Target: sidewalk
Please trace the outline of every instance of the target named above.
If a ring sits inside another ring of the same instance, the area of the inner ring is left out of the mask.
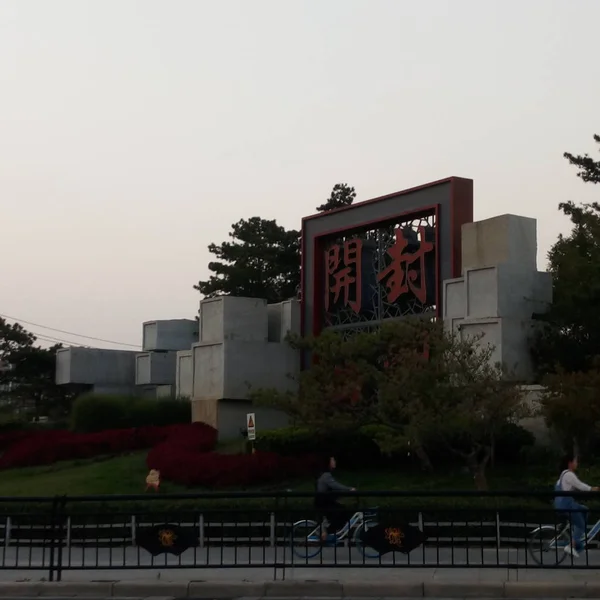
[[[73,571],[64,573],[62,582],[54,583],[35,580],[33,574],[13,572],[2,574],[29,580],[0,582],[0,598],[21,597],[35,597],[160,598],[204,598],[223,599],[268,597],[273,598],[419,598],[423,597],[444,598],[600,598],[600,571],[562,569],[550,570],[458,569],[375,568],[371,569],[297,569],[286,569],[284,582],[281,569],[275,582],[273,569],[211,569],[209,573],[196,569],[157,571],[136,571],[132,570],[96,572]]]

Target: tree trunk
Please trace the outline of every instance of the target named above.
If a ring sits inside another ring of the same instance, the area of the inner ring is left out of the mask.
[[[423,446],[418,443],[415,447],[415,453],[419,459],[421,464],[421,467],[424,471],[431,472],[433,471],[433,466]]]
[[[486,475],[486,469],[485,465],[480,463],[477,467],[474,477],[475,484],[477,491],[487,491],[488,487]]]
[[[468,467],[474,478],[475,486],[478,491],[488,491],[488,486],[486,474],[486,468],[489,461],[491,452],[487,447],[482,455],[478,452],[471,453],[467,459]]]

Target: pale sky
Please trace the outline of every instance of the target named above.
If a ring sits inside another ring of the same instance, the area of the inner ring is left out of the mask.
[[[600,132],[599,0],[117,0],[0,0],[0,312],[42,325],[131,344],[139,344],[144,320],[195,317],[200,296],[191,286],[208,275],[208,243],[224,241],[234,220],[257,215],[299,229],[301,218],[326,199],[334,183],[348,182],[363,200],[453,175],[475,179],[475,219],[510,213],[538,218],[539,268],[558,233],[568,231],[568,220],[557,211],[558,202],[598,200],[599,188],[581,183],[561,153],[597,153],[591,135]],[[86,343],[82,339],[29,326],[35,333]]]

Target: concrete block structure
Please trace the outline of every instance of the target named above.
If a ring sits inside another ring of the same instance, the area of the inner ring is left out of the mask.
[[[172,386],[175,382],[177,353],[174,351],[156,351],[141,353],[136,355],[136,385],[153,386]]]
[[[146,396],[161,398],[175,397],[176,393],[177,373],[177,352],[188,349],[198,338],[198,321],[189,319],[174,319],[150,321],[143,323],[143,344],[144,352],[138,354],[136,358],[136,373],[135,382],[141,392]]]
[[[130,394],[135,392],[135,369],[136,351],[107,350],[81,347],[70,347],[57,350],[56,371],[56,382],[59,386],[72,384],[89,386],[90,390],[96,393]]]
[[[299,367],[299,355],[285,343],[273,342],[239,341],[237,340],[218,343],[200,343],[193,346],[194,381],[193,392],[194,399],[203,400],[216,400],[224,398],[234,400],[245,400],[250,390],[263,387],[274,387],[283,391],[293,387],[293,382],[289,376],[297,374]]]
[[[191,344],[197,341],[198,333],[198,322],[194,320],[182,319],[176,319],[174,320],[163,320],[151,321],[143,323],[143,349],[145,352],[154,351],[175,351],[189,348]]]
[[[519,264],[527,271],[537,271],[537,224],[536,219],[506,214],[480,221],[463,224],[461,230],[461,245],[462,269],[477,268],[502,264]]]
[[[199,316],[199,341],[205,343],[241,340],[250,341],[266,342],[268,338],[268,316],[267,301],[263,299],[236,297],[220,297],[201,301]]]
[[[270,427],[288,421],[280,412],[252,406],[248,400],[251,390],[259,388],[274,388],[282,391],[293,389],[296,384],[294,378],[300,369],[300,356],[284,341],[288,331],[295,327],[298,334],[300,310],[299,301],[293,300],[268,306],[264,299],[222,297],[201,301],[200,306],[200,340],[192,346],[191,356],[186,353],[179,353],[179,370],[177,395],[182,396],[184,389],[192,389],[192,409],[193,419],[210,423],[217,427],[221,436],[227,436],[245,427],[245,413],[254,412],[261,416],[264,426]]]
[[[160,385],[156,387],[155,394],[157,399],[166,399],[173,398],[175,394],[174,385]]]
[[[520,381],[529,382],[533,376],[529,347],[529,341],[533,332],[533,314],[546,311],[552,300],[552,281],[551,274],[537,271],[536,261],[537,251],[536,220],[512,215],[504,215],[482,221],[463,225],[462,248],[463,264],[462,277],[444,281],[444,325],[464,338],[480,338],[480,343],[494,346],[493,360],[504,365],[512,377]]]
[[[193,379],[194,373],[193,352],[190,350],[186,350],[177,352],[176,365],[176,384],[175,392],[178,397],[185,398],[191,398],[193,394]]]

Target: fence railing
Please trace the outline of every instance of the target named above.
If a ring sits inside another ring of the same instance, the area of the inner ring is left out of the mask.
[[[572,543],[568,529],[569,515],[561,515],[552,509],[552,493],[501,492],[497,493],[459,492],[377,492],[349,494],[343,502],[347,508],[351,531],[340,531],[339,540],[321,539],[321,517],[313,507],[311,494],[288,492],[257,493],[247,492],[134,496],[30,498],[0,498],[0,569],[48,572],[49,580],[60,580],[64,570],[76,570],[257,568],[272,569],[274,575],[293,567],[313,568],[452,567],[501,568],[600,568],[600,550],[595,535],[600,532],[600,522],[592,527],[577,559],[563,549]],[[416,528],[426,535],[426,541],[409,553],[391,552],[383,554],[365,544],[363,533],[377,524]],[[167,525],[171,528],[169,541],[153,553],[143,540],[157,532],[164,536]],[[586,494],[591,505],[600,498],[598,494]]]

